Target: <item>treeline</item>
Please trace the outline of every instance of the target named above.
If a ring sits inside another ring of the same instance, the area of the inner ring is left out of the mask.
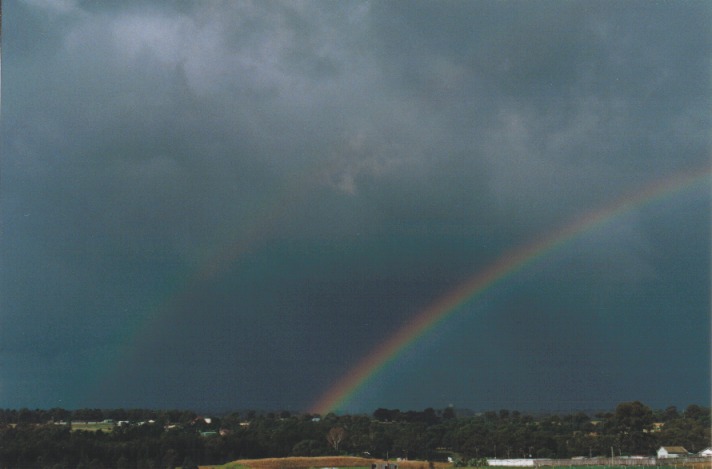
[[[710,445],[710,409],[693,404],[681,411],[673,407],[656,411],[637,401],[619,404],[614,411],[592,415],[582,412],[567,414],[531,414],[503,409],[459,417],[452,408],[405,412],[395,409],[378,409],[371,415],[326,415],[244,412],[202,418],[190,411],[122,410],[81,409],[72,411],[61,409],[39,410],[0,410],[0,468],[73,469],[99,468],[136,469],[187,467],[223,463],[237,459],[296,456],[349,455],[396,459],[444,460],[449,456],[466,461],[487,458],[557,458],[632,455],[652,455],[660,445],[681,446],[694,453]],[[104,422],[102,429],[91,431],[88,422]]]

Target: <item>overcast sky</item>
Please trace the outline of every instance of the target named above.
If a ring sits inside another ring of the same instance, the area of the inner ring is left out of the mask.
[[[359,2],[18,0],[4,3],[2,37],[2,155],[0,181],[0,407],[126,407],[305,410],[375,346],[388,338],[420,311],[511,250],[656,181],[710,166],[712,10],[709,2],[517,1]],[[370,412],[378,407],[548,410],[610,408],[624,400],[640,400],[653,407],[710,403],[710,192],[709,173],[702,182],[637,208],[555,250],[462,307],[405,352],[353,396],[344,410]]]

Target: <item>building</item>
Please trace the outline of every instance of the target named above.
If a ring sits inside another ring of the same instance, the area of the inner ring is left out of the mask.
[[[708,447],[698,453],[698,456],[705,457],[712,457],[712,447]]]
[[[690,453],[682,446],[661,446],[657,451],[657,457],[661,459],[668,458],[674,458],[686,456]]]
[[[492,459],[488,458],[487,460],[488,466],[494,466],[517,467],[525,467],[529,466],[531,467],[535,466],[535,459],[525,459],[521,458],[517,459],[498,459],[494,458]]]

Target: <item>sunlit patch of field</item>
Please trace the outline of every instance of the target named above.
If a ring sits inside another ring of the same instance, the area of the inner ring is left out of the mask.
[[[220,466],[201,466],[201,469],[210,467],[217,469],[307,469],[314,468],[316,469],[325,468],[370,469],[371,464],[383,463],[383,460],[354,457],[337,456],[331,457],[303,457],[271,458],[247,460],[239,460]],[[423,461],[389,461],[398,465],[399,469],[429,469],[429,462]],[[435,469],[443,469],[452,467],[451,463],[436,462],[432,464]]]
[[[95,422],[72,422],[71,427],[72,431],[96,431],[109,432],[113,431],[114,425],[113,423]]]

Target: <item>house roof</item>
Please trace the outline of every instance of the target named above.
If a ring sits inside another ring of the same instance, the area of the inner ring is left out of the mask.
[[[668,452],[666,453],[675,454],[687,454],[688,452],[684,447],[680,446],[662,446],[661,449],[663,449]]]

